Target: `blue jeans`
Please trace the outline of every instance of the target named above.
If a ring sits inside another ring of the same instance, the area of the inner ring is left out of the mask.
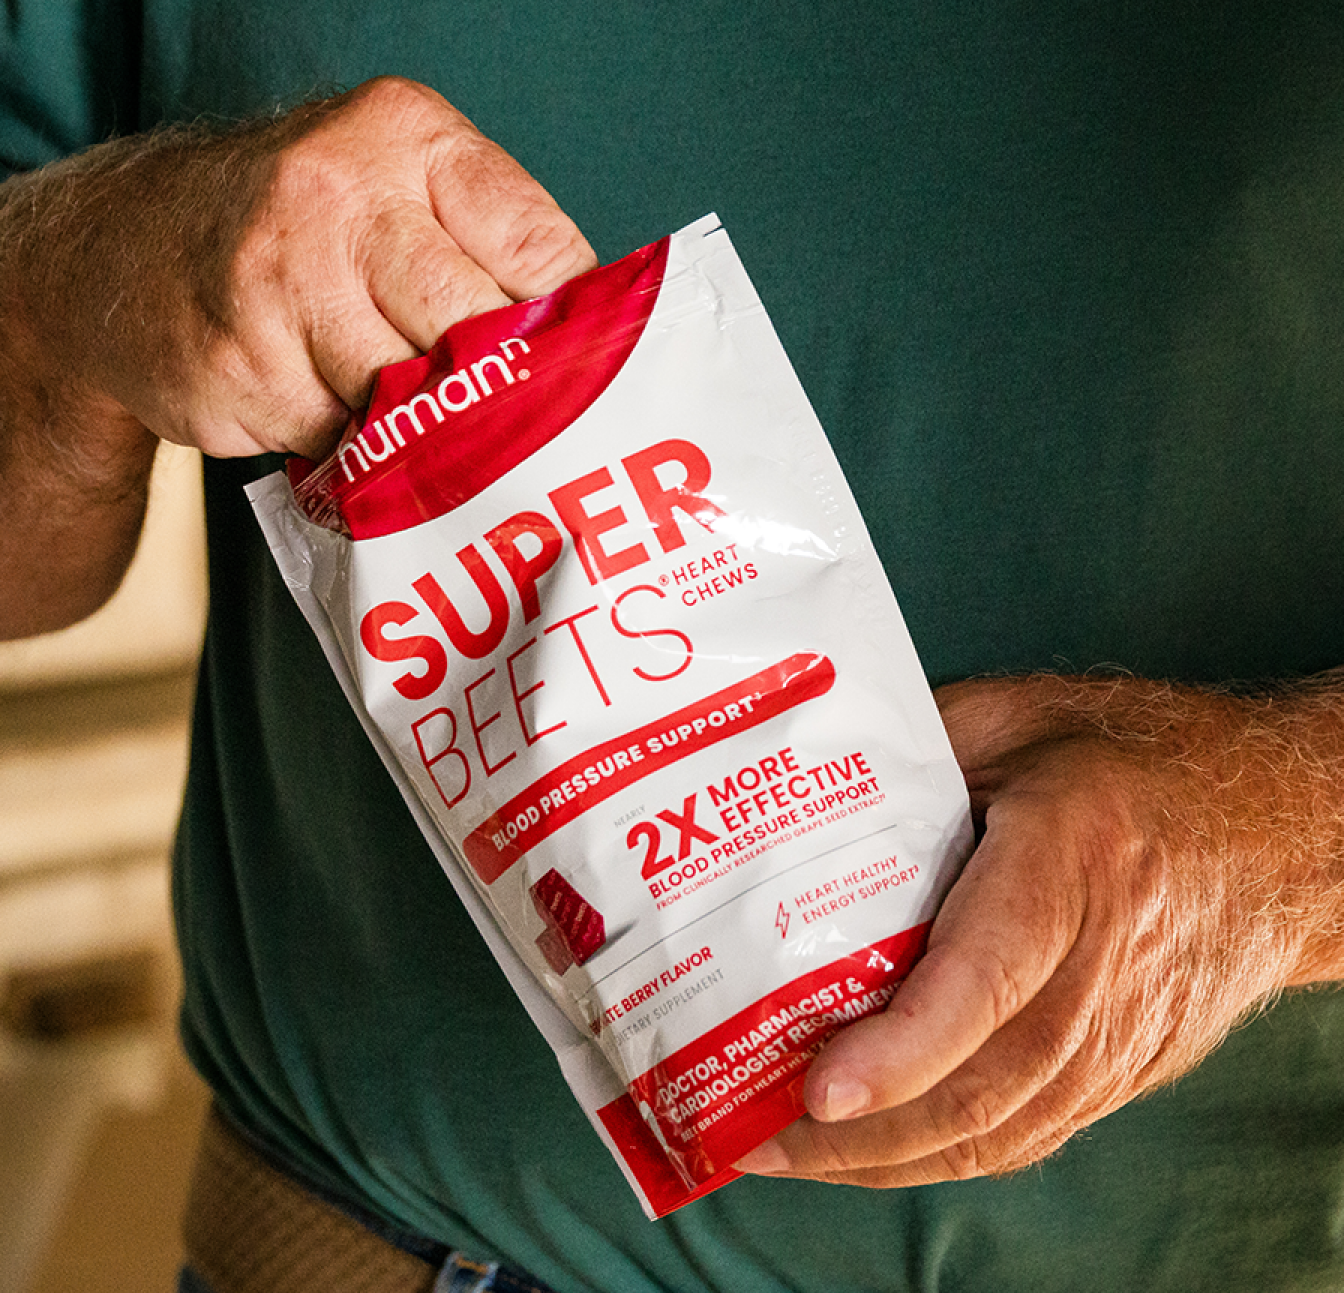
[[[511,1268],[475,1263],[457,1253],[450,1253],[441,1269],[433,1293],[549,1293],[547,1286],[524,1272]],[[189,1266],[180,1271],[177,1293],[215,1293],[208,1284]]]

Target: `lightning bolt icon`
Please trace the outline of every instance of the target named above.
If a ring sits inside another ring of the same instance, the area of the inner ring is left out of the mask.
[[[775,923],[775,927],[779,929],[781,934],[781,939],[786,938],[790,919],[789,913],[781,902],[778,907]]]

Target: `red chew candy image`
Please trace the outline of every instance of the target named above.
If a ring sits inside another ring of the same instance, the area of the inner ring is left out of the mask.
[[[582,965],[602,947],[606,940],[605,922],[601,914],[577,892],[557,870],[551,869],[531,886],[530,891],[536,909],[548,928],[560,941],[574,963]],[[548,944],[539,939],[538,944],[554,966]]]
[[[553,972],[561,976],[575,962],[564,941],[556,929],[548,925],[536,939],[536,944]]]

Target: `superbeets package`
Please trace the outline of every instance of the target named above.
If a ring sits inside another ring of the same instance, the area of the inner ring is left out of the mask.
[[[725,231],[712,216],[543,297],[460,322],[426,356],[382,370],[367,417],[320,466],[297,461],[249,490],[277,562],[353,705],[444,868],[558,1059],[572,1088],[652,1217],[733,1179],[732,1163],[801,1114],[801,1082],[810,1059],[838,1027],[883,1008],[923,947],[929,922],[972,841],[965,789],[900,613],[839,467]]]

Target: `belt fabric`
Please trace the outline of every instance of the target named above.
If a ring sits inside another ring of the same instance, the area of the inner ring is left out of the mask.
[[[498,1265],[474,1263],[440,1245],[425,1242],[423,1256],[404,1249],[302,1185],[270,1161],[214,1108],[204,1126],[184,1218],[183,1234],[188,1265],[214,1293],[446,1293],[450,1290],[494,1290],[498,1293],[547,1293],[546,1287],[525,1274]]]

